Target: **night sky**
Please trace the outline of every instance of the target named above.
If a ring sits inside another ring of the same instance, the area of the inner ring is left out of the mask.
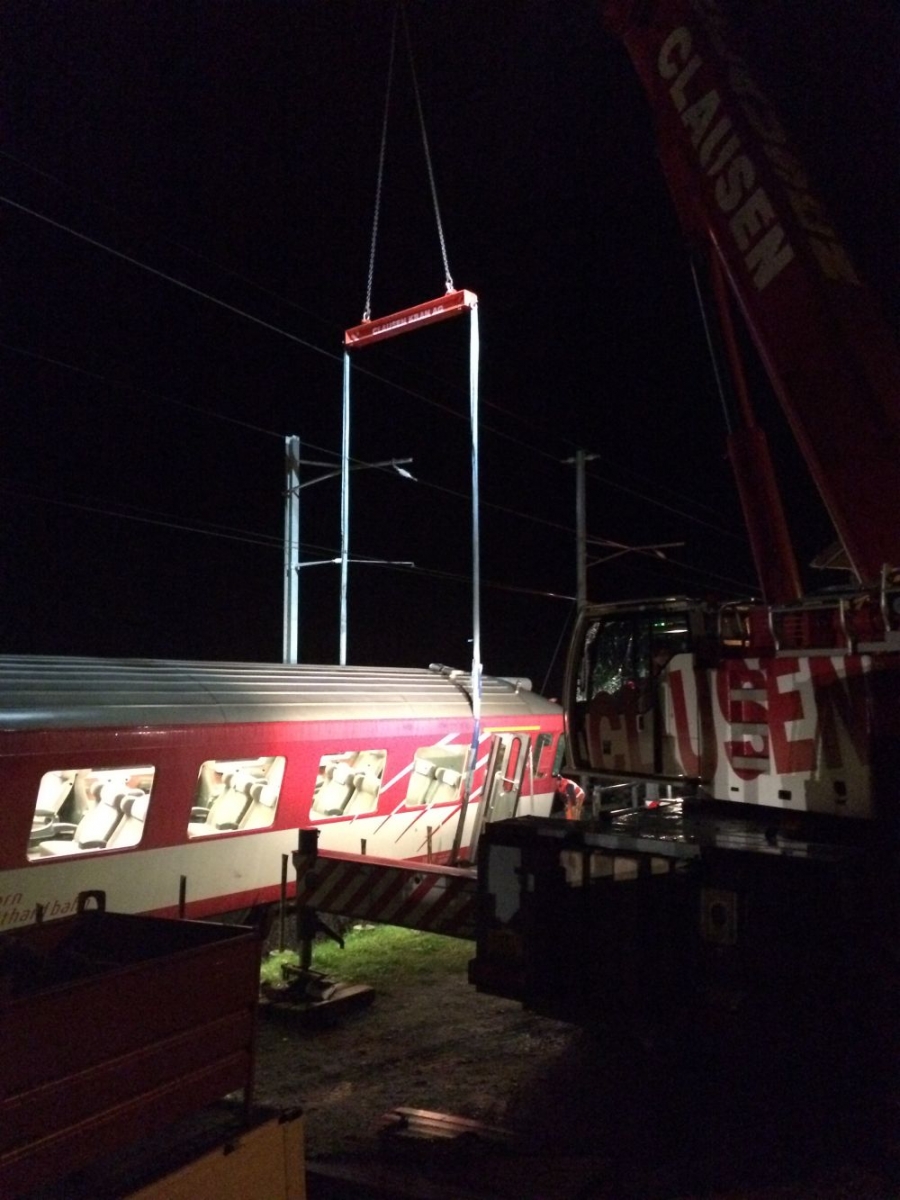
[[[12,0],[5,5],[0,155],[3,306],[0,358],[5,400],[0,462],[1,652],[272,661],[281,658],[284,435],[299,435],[305,458],[337,463],[341,436],[341,336],[363,317],[393,10],[390,0],[181,0],[177,3]],[[631,552],[590,568],[593,600],[684,593],[735,597],[754,591],[754,575],[724,452],[724,433],[681,235],[656,158],[650,113],[624,50],[601,26],[596,0],[407,0],[409,26],[453,282],[481,298],[482,655],[487,672],[527,674],[553,694],[575,591],[574,471],[561,460],[589,451],[588,533],[631,547],[683,541],[665,558]],[[416,563],[415,569],[359,564],[350,568],[349,655],[351,663],[467,666],[471,659],[470,527],[467,323],[461,319],[359,353],[355,359],[351,456],[362,463],[412,455],[416,483],[379,470],[352,475],[351,554]],[[837,225],[896,316],[897,278],[896,25],[885,2],[799,4],[760,0],[750,33],[764,49],[770,85],[825,193]],[[376,317],[442,294],[445,281],[403,39],[397,51],[373,292]],[[785,472],[801,562],[808,562],[832,536],[762,384],[756,399]],[[302,570],[301,659],[337,661],[338,567]],[[339,482],[334,478],[303,490],[301,538],[307,562],[339,553]],[[881,35],[863,37],[855,18],[872,14]]]

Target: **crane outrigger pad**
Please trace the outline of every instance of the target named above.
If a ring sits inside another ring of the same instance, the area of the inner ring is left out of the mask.
[[[346,330],[344,336],[344,346],[348,349],[365,346],[406,332],[411,329],[451,318],[477,306],[477,295],[467,290],[448,291],[444,296],[379,318],[365,321],[359,325]]]

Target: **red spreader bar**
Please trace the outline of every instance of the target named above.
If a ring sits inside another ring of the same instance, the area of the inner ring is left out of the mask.
[[[372,319],[345,331],[343,344],[347,349],[368,345],[406,332],[415,328],[451,318],[468,309],[472,309],[477,303],[477,295],[465,289],[446,293],[441,297],[380,318]]]

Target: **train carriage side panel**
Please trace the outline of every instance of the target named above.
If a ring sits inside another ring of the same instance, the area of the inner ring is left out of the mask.
[[[430,672],[225,665],[0,659],[0,769],[6,801],[0,806],[0,930],[33,921],[38,904],[49,918],[71,912],[77,892],[89,887],[106,889],[110,905],[120,911],[175,913],[183,885],[188,916],[204,916],[273,901],[278,898],[282,858],[296,848],[299,827],[319,827],[321,852],[364,852],[386,858],[448,861],[460,809],[473,719],[460,686]],[[531,747],[545,754],[527,775],[527,811],[549,812],[554,783],[546,761],[562,730],[559,708],[503,681],[488,681],[486,712],[463,845],[472,831],[494,728],[527,728]],[[113,714],[123,723],[103,725]]]

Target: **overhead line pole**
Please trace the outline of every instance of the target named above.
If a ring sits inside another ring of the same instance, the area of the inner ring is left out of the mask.
[[[299,487],[300,441],[299,436],[286,436],[285,441],[285,509],[284,532],[284,593],[283,616],[283,663],[297,664],[299,651],[299,590],[300,586],[299,539],[300,506]]]
[[[586,521],[585,476],[585,463],[599,457],[594,454],[586,454],[583,449],[579,449],[572,458],[561,460],[566,464],[574,464],[576,475],[576,590],[577,610],[580,615],[587,602],[587,544]]]
[[[336,563],[342,567],[342,580],[340,626],[342,635],[341,646],[341,664],[346,663],[346,582],[349,559],[349,472],[353,470],[391,468],[403,478],[416,479],[404,466],[413,462],[411,457],[396,458],[373,463],[349,463],[349,412],[345,417],[347,433],[341,466],[335,468],[331,463],[300,458],[300,439],[296,436],[286,436],[285,485],[283,648],[283,662],[294,664],[299,661],[300,588],[299,575],[303,567]],[[342,537],[340,557],[300,562],[300,493],[303,489],[339,475],[342,480],[341,517]],[[322,468],[325,473],[300,482],[299,466]],[[415,566],[412,562],[394,563],[390,560],[356,560],[390,565]]]

